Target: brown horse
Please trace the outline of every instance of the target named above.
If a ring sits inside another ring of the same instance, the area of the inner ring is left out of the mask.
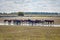
[[[45,20],[45,22],[47,22],[49,24],[54,24],[54,20]]]
[[[4,20],[4,23],[6,23],[6,22],[10,25],[12,21],[13,20],[6,20],[8,19]]]

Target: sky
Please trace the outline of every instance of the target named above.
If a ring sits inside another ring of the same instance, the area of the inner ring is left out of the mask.
[[[60,0],[0,0],[0,12],[4,12],[8,13],[13,12],[59,12],[60,14]]]

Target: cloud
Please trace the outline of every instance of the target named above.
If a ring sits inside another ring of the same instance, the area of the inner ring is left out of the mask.
[[[22,4],[13,3],[16,1],[5,1],[1,3],[0,4],[0,12],[10,12],[21,11],[22,9],[23,4],[22,6]]]
[[[25,12],[26,10],[29,11],[36,11],[41,12],[39,11],[48,12],[60,12],[60,5],[59,0],[52,0],[54,1],[50,0],[35,0],[33,1],[25,2],[24,5],[25,10],[24,8]]]
[[[40,12],[42,12],[40,11],[45,12],[60,12],[60,0],[0,0],[0,12],[14,12],[21,11],[28,12],[26,11],[33,12],[37,12],[35,11]]]

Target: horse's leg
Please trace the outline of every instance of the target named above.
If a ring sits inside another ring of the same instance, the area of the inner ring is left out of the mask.
[[[9,21],[9,26],[11,24]]]
[[[32,25],[33,27],[33,22]]]
[[[29,26],[33,23],[29,22]]]
[[[14,24],[17,25],[16,21],[14,21]]]
[[[12,21],[10,21],[10,26],[12,23]]]
[[[50,22],[47,22],[48,24],[49,27]]]
[[[53,23],[54,25],[54,20]]]
[[[49,23],[52,24],[52,22]]]
[[[5,19],[4,22],[5,23],[6,23]]]
[[[50,24],[50,22],[47,23]]]
[[[21,25],[21,22],[19,22],[19,25]]]
[[[10,26],[12,22],[10,19]]]
[[[21,25],[21,22],[19,22],[19,25]]]
[[[18,25],[20,25],[20,22],[18,22]]]
[[[28,26],[30,26],[30,22],[28,20],[27,23],[28,21]]]
[[[13,19],[13,23],[15,26],[15,21]]]
[[[18,25],[20,25],[20,22],[18,22]]]
[[[19,23],[20,22],[17,22],[17,26]]]
[[[8,20],[8,26],[10,24]]]
[[[7,22],[9,26],[9,21],[7,21]]]
[[[16,22],[16,25],[18,25],[18,22]]]
[[[50,24],[54,24],[53,20],[51,23],[50,21]]]

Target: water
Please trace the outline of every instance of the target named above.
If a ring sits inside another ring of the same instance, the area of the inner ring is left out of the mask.
[[[38,24],[32,26],[38,26],[50,27],[60,27],[60,25],[50,24],[51,25],[45,24]],[[31,26],[33,25],[29,24],[23,23],[24,24],[20,24],[20,26]],[[0,23],[0,25],[9,25],[8,23]],[[11,23],[10,25],[14,25],[15,27],[15,24]]]

